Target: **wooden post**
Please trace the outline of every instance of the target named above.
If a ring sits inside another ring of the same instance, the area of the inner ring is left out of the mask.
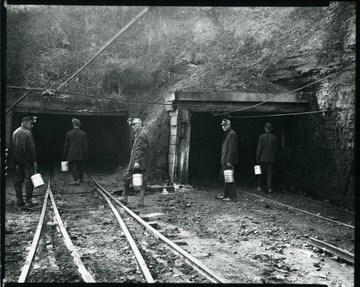
[[[190,149],[191,120],[191,113],[189,109],[181,109],[179,115],[180,113],[180,119],[178,128],[179,140],[178,159],[179,157],[178,164],[178,176],[180,183],[186,184],[188,180],[189,153]]]

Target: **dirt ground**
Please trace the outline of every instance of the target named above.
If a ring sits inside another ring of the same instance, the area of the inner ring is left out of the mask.
[[[140,215],[160,212],[165,214],[157,219],[161,232],[174,239],[178,239],[187,243],[181,247],[231,283],[237,283],[324,284],[328,286],[354,286],[354,266],[327,252],[324,252],[311,244],[310,237],[316,238],[340,247],[354,253],[354,230],[344,226],[286,208],[271,202],[275,200],[320,215],[335,219],[350,225],[354,225],[354,220],[352,215],[279,191],[270,195],[253,191],[255,186],[238,184],[239,202],[226,202],[216,199],[221,190],[217,183],[211,179],[188,186],[168,186],[165,192],[158,189],[148,194],[145,199],[145,207],[137,208],[138,195],[134,194],[129,198],[129,208],[140,209]],[[29,231],[36,227],[36,219],[41,212],[19,212],[12,204],[13,192],[10,180],[7,181],[6,230],[22,227]],[[119,196],[121,185],[120,172],[92,172],[93,177],[115,196]],[[33,232],[18,233],[18,245],[25,244],[21,250],[25,251],[31,243]],[[263,199],[256,197],[252,194],[266,197]]]

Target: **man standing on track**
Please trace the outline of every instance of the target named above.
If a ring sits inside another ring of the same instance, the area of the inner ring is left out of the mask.
[[[229,184],[225,182],[224,174],[224,170],[229,169],[234,170],[234,165],[238,164],[238,144],[237,135],[233,129],[231,129],[231,123],[229,119],[223,119],[221,123],[222,128],[224,132],[222,143],[221,156],[220,185],[221,184],[223,188],[223,195],[218,196],[219,199],[223,199],[223,201],[236,201],[238,197],[236,189],[236,184],[235,180]]]
[[[12,138],[13,142],[14,160],[15,168],[14,187],[17,200],[17,204],[20,208],[22,206],[31,207],[34,205],[32,201],[32,196],[34,187],[31,180],[31,176],[35,174],[35,170],[37,169],[36,152],[33,135],[32,136],[33,121],[32,117],[24,117],[21,121],[21,126],[14,131]],[[22,187],[23,183],[25,186],[25,203],[23,200],[22,191]]]
[[[272,177],[275,160],[275,156],[277,149],[277,141],[275,135],[271,134],[272,126],[270,123],[266,123],[264,129],[265,129],[265,133],[259,136],[256,154],[256,161],[261,167],[262,174],[258,176],[257,190],[261,192],[263,182],[263,178],[266,178],[266,190],[269,194],[273,192],[272,185]]]
[[[88,158],[88,149],[87,136],[85,132],[80,129],[81,123],[79,119],[72,118],[73,130],[69,131],[66,135],[64,148],[63,157],[68,160],[69,164],[69,168],[72,174],[74,181],[69,184],[77,185],[81,182],[83,182],[84,165],[84,161]]]
[[[133,130],[135,134],[135,139],[132,148],[129,164],[127,169],[122,179],[123,183],[123,193],[120,201],[126,204],[128,202],[129,188],[132,181],[133,174],[135,170],[140,169],[142,170],[143,180],[143,184],[140,190],[140,197],[138,205],[140,207],[144,207],[144,201],[147,185],[147,175],[146,171],[148,167],[149,161],[149,142],[148,137],[146,132],[142,126],[142,121],[138,118],[133,118],[131,121],[131,125]]]

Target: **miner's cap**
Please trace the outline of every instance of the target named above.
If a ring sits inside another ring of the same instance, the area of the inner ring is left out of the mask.
[[[229,119],[223,119],[221,123],[221,126],[230,125],[231,123]]]
[[[137,118],[133,118],[131,124],[131,125],[140,124],[142,123],[141,119]]]
[[[272,125],[270,123],[266,123],[265,126],[266,129],[271,130],[272,129]]]
[[[33,117],[29,116],[25,117],[23,117],[21,121],[21,123],[28,122],[32,122],[33,123],[34,122]]]
[[[80,126],[81,124],[80,120],[75,118],[74,119],[73,117],[72,122],[75,126]]]

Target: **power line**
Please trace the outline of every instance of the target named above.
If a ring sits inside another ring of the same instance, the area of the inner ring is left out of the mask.
[[[354,65],[352,65],[325,77],[310,83],[302,87],[298,88],[294,90],[268,100],[266,100],[260,103],[252,105],[252,106],[241,108],[243,109],[229,111],[221,113],[217,113],[216,116],[226,115],[227,114],[235,112],[239,112],[244,110],[256,107],[266,103],[267,102],[272,101],[279,98],[283,97],[291,93],[298,91],[323,80],[331,76],[333,76],[344,71],[353,67],[355,67],[355,63]]]
[[[341,111],[355,109],[353,108],[343,108],[345,109],[327,110],[314,111],[304,112],[292,113],[274,114],[263,115],[251,116],[235,116],[230,118],[232,119],[236,118],[237,119],[247,118],[251,118],[270,117],[275,117],[286,116],[290,116],[305,115],[322,113],[335,112],[339,112]]]
[[[62,84],[55,90],[58,91],[62,88],[62,87],[79,73],[86,67],[99,55],[115,40],[129,28],[144,15],[149,11],[149,7],[146,7],[145,9],[140,12],[137,16],[124,27],[111,39],[87,62],[77,71],[71,76]]]

